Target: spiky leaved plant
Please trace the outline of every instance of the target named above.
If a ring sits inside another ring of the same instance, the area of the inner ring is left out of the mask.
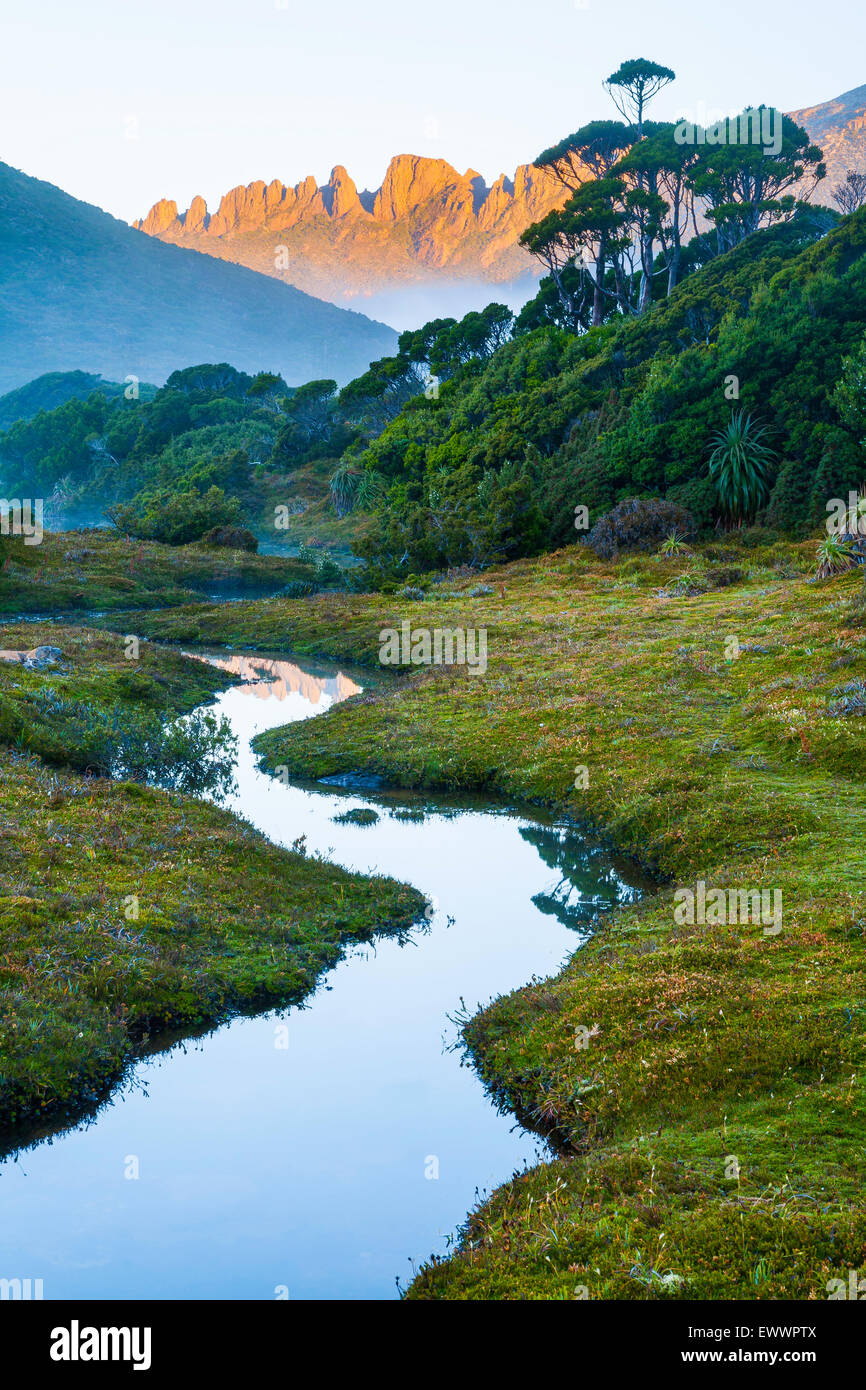
[[[855,563],[854,553],[849,542],[846,538],[831,534],[825,537],[817,547],[817,553],[818,567],[816,573],[816,578],[825,579],[837,574],[843,573],[852,568]]]
[[[674,557],[685,552],[687,548],[685,544],[685,538],[684,533],[676,530],[672,530],[662,543],[659,550],[659,554],[664,557]]]
[[[755,422],[752,416],[742,410],[733,412],[728,424],[712,438],[713,448],[709,458],[709,470],[715,484],[720,511],[727,523],[739,526],[752,519],[760,506],[767,500],[770,492],[772,466],[777,456],[765,441],[768,430]]]
[[[338,516],[343,517],[353,510],[358,486],[361,476],[361,471],[350,467],[346,463],[341,463],[332,476],[329,484],[331,499]]]
[[[366,467],[362,473],[357,485],[354,502],[356,507],[363,511],[375,508],[382,500],[386,491],[386,484],[382,475]]]

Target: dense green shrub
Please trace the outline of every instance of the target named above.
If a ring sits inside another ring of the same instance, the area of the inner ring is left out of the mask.
[[[117,504],[107,510],[107,515],[117,529],[138,539],[159,541],[171,545],[181,545],[199,540],[209,532],[235,526],[240,517],[240,505],[237,499],[227,497],[221,488],[212,487],[204,494],[194,491],[175,493],[167,489],[156,492],[142,492],[126,504]]]

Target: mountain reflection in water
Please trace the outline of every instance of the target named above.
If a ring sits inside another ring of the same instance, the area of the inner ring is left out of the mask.
[[[238,677],[243,684],[239,688],[242,693],[261,700],[276,699],[282,702],[295,693],[316,707],[325,699],[328,705],[338,703],[361,692],[362,688],[340,671],[334,676],[322,677],[316,676],[285,660],[239,654],[228,657],[185,651],[186,655],[206,662]]]

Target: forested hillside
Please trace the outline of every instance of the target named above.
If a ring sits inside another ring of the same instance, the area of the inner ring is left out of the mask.
[[[765,429],[773,449],[768,494],[755,515],[760,522],[783,528],[808,528],[824,517],[826,500],[858,485],[864,465],[858,433],[844,422],[834,395],[845,356],[855,352],[866,328],[866,214],[862,211],[816,241],[811,224],[794,223],[761,232],[696,272],[641,318],[615,320],[578,336],[556,325],[516,334],[486,360],[464,365],[443,383],[436,401],[419,394],[360,455],[358,465],[382,483],[378,530],[367,542],[366,555],[381,568],[394,568],[406,552],[411,570],[426,569],[473,559],[509,558],[562,544],[575,537],[575,508],[586,505],[592,521],[622,498],[637,495],[663,496],[689,509],[699,529],[711,526],[721,514],[709,463],[713,436],[745,411]]]

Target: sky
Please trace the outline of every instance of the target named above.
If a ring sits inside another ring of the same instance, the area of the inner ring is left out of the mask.
[[[761,101],[788,110],[820,103],[866,83],[866,5],[849,0],[723,0],[703,5],[663,0],[473,0],[308,0],[35,0],[0,0],[4,78],[0,92],[0,159],[127,220],[143,216],[160,197],[174,198],[183,209],[198,192],[214,211],[224,191],[257,179],[295,184],[311,173],[323,184],[335,164],[344,164],[360,188],[378,188],[391,155],[410,153],[444,158],[461,170],[473,167],[491,182],[591,119],[616,114],[601,83],[625,59],[642,55],[675,69],[678,80],[657,98],[651,113],[659,119],[727,113]]]

